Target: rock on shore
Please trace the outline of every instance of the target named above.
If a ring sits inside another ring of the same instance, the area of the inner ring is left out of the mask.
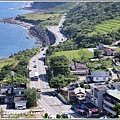
[[[16,20],[13,18],[2,18],[4,19],[0,19],[0,22],[8,23],[12,24],[16,24],[21,26],[27,29],[30,35],[36,38],[36,44],[42,44],[44,46],[49,46],[50,45],[50,41],[47,33],[45,30],[44,31],[42,27],[30,24],[30,23],[23,22],[18,20]]]

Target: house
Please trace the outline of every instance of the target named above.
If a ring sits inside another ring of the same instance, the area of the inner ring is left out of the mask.
[[[14,100],[14,96],[13,87],[9,84],[4,84],[3,86],[3,83],[0,87],[0,100],[1,104],[6,104],[10,102],[13,102]]]
[[[93,104],[89,102],[85,102],[87,103],[82,103],[82,108],[83,106],[85,110],[86,108],[87,113],[88,111],[89,116],[99,115],[100,111],[98,107]]]
[[[22,83],[17,83],[13,85],[9,84],[1,84],[0,89],[0,103],[3,104],[7,104],[7,107],[10,109],[18,108],[15,106],[21,105],[22,107],[23,105],[25,109],[26,105],[26,102],[28,101],[22,99],[26,99],[25,98],[26,84]],[[18,96],[20,98],[21,96],[21,99],[18,100]]]
[[[26,109],[26,105],[27,101],[24,97],[15,97],[14,99],[15,109]]]
[[[107,113],[111,115],[112,113],[112,116],[116,115],[115,110],[114,112],[113,107],[118,103],[120,103],[120,91],[119,91],[116,89],[112,90],[107,90],[106,94],[104,95],[103,104],[103,108],[106,112]]]
[[[101,44],[95,47],[100,50],[104,48],[109,48],[109,46],[107,45]]]
[[[24,83],[18,83],[14,85],[14,92],[16,97],[24,97],[25,96],[26,88],[26,84]]]
[[[112,48],[111,48],[108,46],[103,44],[99,44],[101,45],[97,46],[97,49],[101,50],[102,52],[103,50],[103,54],[109,56],[114,56],[116,52],[116,50]]]
[[[49,17],[48,19],[47,17],[47,20],[51,20],[53,19]]]
[[[100,71],[94,71],[92,72],[91,73],[91,77],[92,81],[97,82],[102,82],[106,81],[111,80],[111,76],[109,71],[104,71],[106,72]]]
[[[113,91],[116,89],[118,92],[119,94],[120,86],[120,82],[116,82],[116,83],[105,84],[103,83],[96,83],[90,84],[90,89],[87,89],[85,90],[86,94],[85,99],[87,102],[91,102],[92,103],[98,107],[101,109],[99,110],[103,110],[104,109],[103,104],[103,102],[105,98],[108,93],[107,91],[110,91],[108,90]]]
[[[86,90],[86,97],[85,98],[87,102],[90,102],[96,106],[99,107],[100,110],[104,109],[102,107],[103,94],[105,94],[107,89],[109,89],[105,84],[97,83],[93,84],[90,84],[90,89]]]
[[[73,74],[76,75],[87,75],[89,70],[87,64],[84,62],[76,62],[76,61],[72,64],[71,65],[70,69]]]
[[[107,48],[102,48],[104,49],[100,49],[104,51],[104,55],[110,56],[114,56],[116,52],[116,50],[115,49]]]

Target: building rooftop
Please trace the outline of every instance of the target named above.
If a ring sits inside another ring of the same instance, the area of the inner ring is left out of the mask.
[[[91,76],[94,77],[109,77],[110,75],[110,73],[109,72],[97,71],[93,71],[92,73],[91,71]]]
[[[104,83],[92,83],[94,84],[90,84],[90,86],[99,90],[101,90],[110,89],[106,86],[108,85]]]
[[[107,93],[112,96],[118,99],[119,101],[120,99],[120,90],[119,92],[116,88],[115,90],[107,90]]]
[[[82,103],[82,105],[88,109],[97,108],[98,108],[98,107],[91,103]]]
[[[28,101],[24,98],[26,97],[15,97],[14,100],[16,102],[26,102]]]

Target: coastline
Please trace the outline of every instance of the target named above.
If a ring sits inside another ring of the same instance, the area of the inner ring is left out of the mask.
[[[1,17],[0,22],[3,22],[5,24],[6,23],[19,25],[23,27],[27,30],[29,31],[30,27],[35,26],[29,23],[22,22],[18,20],[16,20],[13,18],[2,18]]]
[[[18,21],[20,20],[15,20],[15,18],[0,18],[0,23],[2,23],[6,24],[6,23],[15,25],[19,25],[20,26],[27,31],[30,37],[34,37],[36,40],[35,44],[40,44],[40,43],[39,40],[40,42],[39,38],[38,38],[32,34],[30,32],[30,28],[34,26],[34,25],[29,23]]]

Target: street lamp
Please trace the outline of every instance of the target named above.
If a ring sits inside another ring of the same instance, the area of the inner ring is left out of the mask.
[[[13,84],[13,83],[14,71],[12,71],[10,72],[12,79],[11,83]]]

